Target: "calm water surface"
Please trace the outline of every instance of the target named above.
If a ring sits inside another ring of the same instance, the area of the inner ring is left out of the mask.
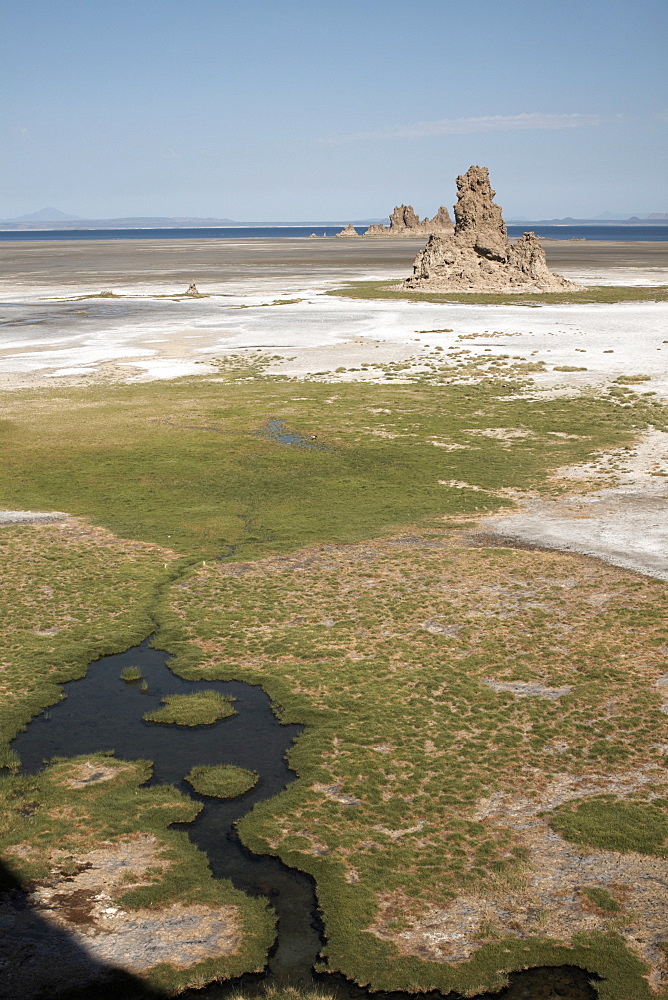
[[[334,237],[344,224],[326,226],[198,228],[106,229],[0,231],[0,241],[59,241],[76,240],[209,239],[288,238],[301,237],[308,238],[312,232],[320,237],[325,236]],[[527,230],[533,231],[538,235],[560,240],[581,239],[600,241],[668,241],[668,225],[611,225],[601,226],[581,225],[545,226],[528,222],[523,225],[508,225],[509,237],[517,237]],[[367,226],[356,226],[360,235],[366,230]]]

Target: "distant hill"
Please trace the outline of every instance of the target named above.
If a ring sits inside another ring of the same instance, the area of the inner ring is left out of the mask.
[[[22,223],[39,222],[52,222],[81,221],[79,216],[67,214],[53,207],[47,207],[38,211],[3,221]]]
[[[570,226],[577,225],[595,225],[599,226],[614,225],[639,225],[666,224],[668,220],[668,213],[654,213],[643,217],[635,216],[622,216],[609,212],[605,212],[595,218],[577,218],[569,217],[546,219],[511,218],[506,220],[509,225],[566,225]]]
[[[61,213],[56,209],[48,208],[38,212],[16,218],[0,220],[0,231],[57,230],[136,229],[222,228],[231,227],[278,227],[339,226],[345,225],[350,220],[298,221],[266,221],[240,222],[229,218],[171,217],[129,217],[106,219],[83,219]],[[372,219],[352,220],[354,225],[365,226],[386,221],[388,219]]]
[[[0,220],[0,230],[19,230],[104,229],[192,228],[215,228],[239,225],[235,220],[225,219],[186,217],[128,217],[109,219],[85,219],[60,213],[56,209],[48,208],[32,214],[10,219]]]
[[[388,222],[386,218],[306,220],[301,221],[287,220],[278,221],[274,220],[242,222],[228,218],[200,217],[126,217],[103,219],[88,219],[66,213],[51,206],[38,211],[9,219],[0,219],[0,231],[57,230],[148,229],[182,229],[248,227],[302,227],[343,226],[350,222],[356,227]],[[536,220],[515,217],[507,220],[509,225],[530,228],[537,225],[595,225],[599,226],[616,225],[668,225],[668,213],[653,213],[644,217],[632,216],[621,216],[607,211],[594,219],[587,219],[568,217]]]

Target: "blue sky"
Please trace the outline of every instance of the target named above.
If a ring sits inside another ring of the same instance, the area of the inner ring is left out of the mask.
[[[0,217],[10,217],[51,205],[80,216],[189,215],[254,220],[340,219],[384,216],[397,202],[408,201],[423,215],[455,201],[455,176],[474,162],[488,166],[506,217],[594,216],[606,210],[645,213],[668,210],[666,151],[668,108],[666,47],[668,7],[663,0],[456,0],[243,0],[23,0],[5,4],[1,24]]]

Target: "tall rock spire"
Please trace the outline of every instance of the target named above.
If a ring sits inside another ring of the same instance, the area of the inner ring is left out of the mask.
[[[454,290],[489,291],[556,290],[578,287],[548,270],[544,250],[534,233],[525,233],[521,239],[512,244],[508,239],[501,207],[494,202],[495,193],[491,187],[487,168],[472,165],[467,172],[457,178],[458,199],[454,210],[456,223],[453,236],[431,235],[425,248],[415,258],[412,275],[404,283],[405,288],[443,291]]]

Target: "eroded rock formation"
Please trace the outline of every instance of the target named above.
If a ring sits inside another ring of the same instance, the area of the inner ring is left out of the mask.
[[[349,223],[344,229],[337,233],[336,232],[336,237],[358,237],[359,235],[351,223]]]
[[[364,236],[414,237],[426,234],[440,234],[449,235],[455,231],[448,210],[445,206],[441,206],[433,219],[426,218],[421,221],[411,205],[401,205],[395,207],[390,216],[390,227],[379,224],[370,226],[365,232]]]
[[[431,235],[425,248],[415,258],[412,276],[404,282],[405,288],[444,291],[452,290],[491,291],[552,291],[579,287],[548,270],[544,251],[537,237],[529,231],[513,244],[509,242],[500,206],[495,203],[487,168],[472,165],[467,172],[457,178],[458,199],[454,210],[456,223],[453,236]]]

